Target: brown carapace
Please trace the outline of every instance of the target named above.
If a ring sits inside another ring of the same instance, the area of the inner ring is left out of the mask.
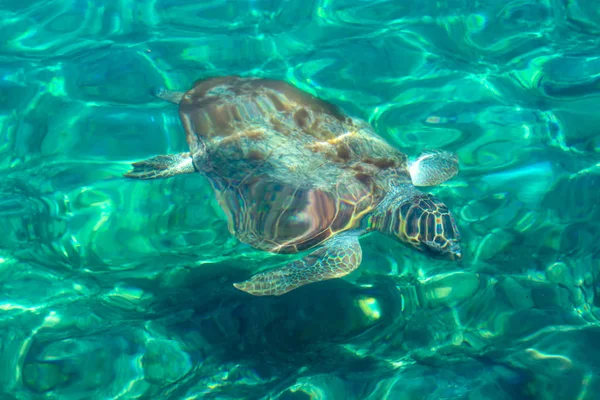
[[[184,173],[201,173],[209,180],[227,217],[230,231],[240,240],[262,250],[275,253],[294,253],[311,250],[309,254],[282,267],[258,273],[245,282],[234,284],[237,288],[254,295],[280,295],[305,284],[344,276],[359,267],[362,257],[358,236],[374,231],[392,235],[420,250],[426,250],[449,259],[461,258],[459,233],[451,213],[439,199],[416,190],[415,186],[428,186],[445,181],[458,173],[458,159],[451,152],[435,150],[425,152],[414,162],[377,135],[367,122],[347,115],[337,107],[283,81],[229,76],[199,80],[188,92],[158,91],[157,97],[179,104],[179,115],[185,130],[190,152],[154,157],[134,164],[127,177],[141,179],[163,178]]]

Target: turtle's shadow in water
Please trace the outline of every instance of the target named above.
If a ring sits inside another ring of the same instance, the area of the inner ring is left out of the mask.
[[[399,279],[383,276],[368,280],[370,284],[361,287],[343,279],[328,280],[307,285],[281,296],[255,297],[234,288],[232,284],[248,274],[248,265],[243,267],[239,258],[187,268],[186,278],[169,287],[153,288],[156,296],[147,325],[151,325],[150,334],[154,332],[178,343],[194,363],[197,376],[207,377],[220,376],[218,371],[227,371],[229,381],[261,382],[263,392],[278,393],[302,377],[332,376],[366,386],[373,380],[418,374],[415,369],[433,374],[432,381],[437,381],[439,365],[430,364],[438,358],[421,360],[424,366],[416,367],[409,361],[400,373],[401,360],[411,359],[411,349],[430,348],[437,332],[426,331],[439,328],[429,317],[436,311],[411,308],[403,294],[419,283],[406,277]],[[443,367],[449,377],[442,379],[448,390],[461,392],[464,388],[453,388],[454,369]],[[474,386],[487,382],[496,382],[498,378],[492,370]],[[520,391],[523,383],[519,381],[510,384],[508,389]],[[369,306],[377,310],[377,317],[368,314]],[[468,357],[458,357],[457,362],[470,362]],[[165,278],[172,274],[174,268],[166,268]],[[353,352],[353,348],[361,348],[360,352]]]
[[[256,297],[235,289],[231,284],[247,273],[232,265],[224,265],[220,263],[210,268],[193,268],[182,286],[161,292],[161,298],[154,308],[158,318],[186,310],[186,319],[175,319],[167,317],[168,329],[171,335],[183,337],[192,333],[199,335],[210,348],[196,350],[226,360],[268,362],[293,368],[313,364],[336,369],[353,368],[352,355],[338,346],[363,335],[368,331],[377,330],[393,324],[402,313],[398,290],[389,283],[367,289],[360,288],[342,279],[337,279],[314,283],[300,288],[281,296]],[[380,318],[370,318],[359,305],[359,300],[371,296],[376,292],[382,310]],[[355,357],[354,364],[358,365],[376,361],[363,357]]]

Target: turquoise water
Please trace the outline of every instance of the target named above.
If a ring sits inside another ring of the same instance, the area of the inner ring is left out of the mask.
[[[3,0],[0,5],[0,387],[1,399],[404,399],[596,399],[599,393],[600,187],[600,7],[596,0],[486,1],[360,1],[326,0],[304,1],[82,1]],[[360,269],[345,278],[309,285],[279,297],[252,297],[233,288],[232,284],[295,257],[260,252],[233,239],[207,181],[198,174],[157,181],[129,181],[122,177],[131,162],[161,154],[188,151],[176,108],[149,95],[156,85],[185,91],[198,78],[234,74],[282,79],[338,105],[352,115],[368,120],[392,145],[413,156],[426,147],[457,151],[462,169],[454,179],[432,189],[455,213],[463,238],[461,263],[433,260],[379,234],[361,238],[364,258]]]

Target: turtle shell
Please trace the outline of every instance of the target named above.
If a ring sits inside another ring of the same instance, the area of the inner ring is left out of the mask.
[[[359,226],[361,219],[381,201],[390,178],[410,182],[405,155],[392,148],[374,132],[366,122],[349,117],[335,106],[282,81],[228,76],[201,80],[185,93],[180,103],[180,116],[194,160],[195,167],[206,175],[216,192],[218,201],[228,217],[230,231],[242,241],[266,251],[288,253],[311,248],[338,233]]]

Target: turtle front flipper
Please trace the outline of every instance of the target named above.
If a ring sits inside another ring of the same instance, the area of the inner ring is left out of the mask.
[[[153,157],[149,159],[133,163],[133,169],[123,175],[128,178],[141,179],[154,179],[170,177],[176,175],[196,172],[191,154],[189,153],[184,153],[168,155],[161,155]]]
[[[156,97],[168,102],[175,104],[179,104],[182,98],[185,93],[180,91],[174,91],[168,90],[162,87],[158,87],[151,90],[151,94]]]
[[[409,170],[412,182],[414,186],[433,186],[442,183],[456,175],[459,169],[458,158],[454,153],[442,150],[426,150],[421,153],[418,158],[410,163]]]
[[[320,281],[337,278],[347,275],[359,266],[362,258],[362,251],[358,240],[359,232],[346,232],[332,238],[321,247],[301,259],[288,264],[282,267],[256,274],[248,280],[233,285],[238,289],[256,296],[281,295],[307,284]]]

